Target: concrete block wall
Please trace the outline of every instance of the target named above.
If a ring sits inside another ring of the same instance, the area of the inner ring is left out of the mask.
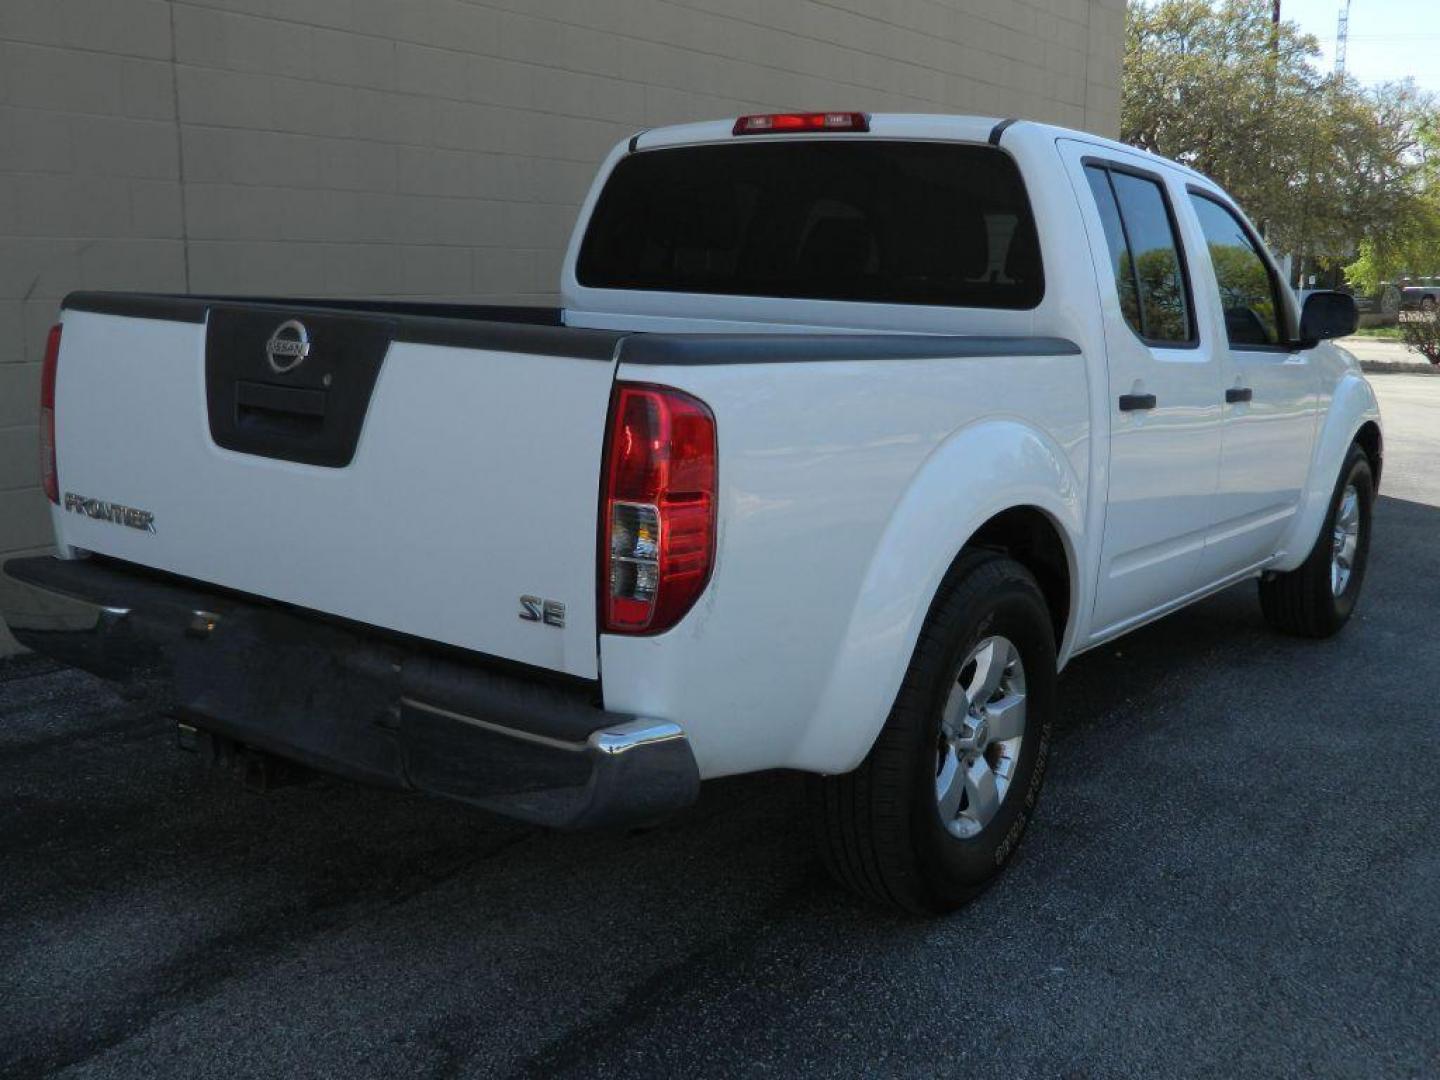
[[[595,165],[613,143],[642,127],[770,109],[823,107],[1016,115],[1116,134],[1125,0],[0,0],[0,557],[44,549],[50,537],[34,464],[39,363],[59,298],[74,288],[321,295],[388,295],[523,302],[551,300],[561,254]]]

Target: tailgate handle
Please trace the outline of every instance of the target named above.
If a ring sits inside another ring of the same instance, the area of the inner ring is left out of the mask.
[[[260,430],[281,436],[303,438],[320,433],[324,427],[327,394],[323,390],[289,387],[250,381],[236,381],[236,425],[243,430]]]

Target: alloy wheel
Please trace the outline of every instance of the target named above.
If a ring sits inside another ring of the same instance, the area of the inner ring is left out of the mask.
[[[981,639],[959,667],[942,714],[937,750],[935,790],[939,814],[947,830],[961,839],[977,836],[993,818],[1009,792],[1025,735],[1026,691],[1024,667],[1015,645],[1002,635]]]
[[[1333,593],[1337,598],[1344,593],[1350,581],[1359,544],[1361,521],[1360,503],[1358,491],[1352,483],[1345,487],[1336,516],[1333,533],[1331,572],[1331,584]]]

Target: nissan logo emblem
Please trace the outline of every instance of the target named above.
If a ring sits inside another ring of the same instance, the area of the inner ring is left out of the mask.
[[[266,354],[269,365],[278,374],[283,374],[296,368],[308,357],[311,347],[307,329],[301,321],[292,319],[281,324],[274,332],[266,343]]]

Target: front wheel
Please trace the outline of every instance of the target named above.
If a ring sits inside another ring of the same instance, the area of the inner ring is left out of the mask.
[[[1320,535],[1305,563],[1292,572],[1267,574],[1258,583],[1263,615],[1271,626],[1285,633],[1314,638],[1328,637],[1338,632],[1351,617],[1367,569],[1375,488],[1370,463],[1361,447],[1352,444],[1345,460]]]
[[[810,779],[810,793],[822,856],[836,880],[869,899],[915,912],[942,912],[954,909],[984,888],[1010,859],[1032,815],[1044,775],[1056,699],[1056,649],[1052,623],[1038,584],[1024,566],[993,552],[975,552],[962,556],[928,619],[892,711],[867,758],[849,775]]]

